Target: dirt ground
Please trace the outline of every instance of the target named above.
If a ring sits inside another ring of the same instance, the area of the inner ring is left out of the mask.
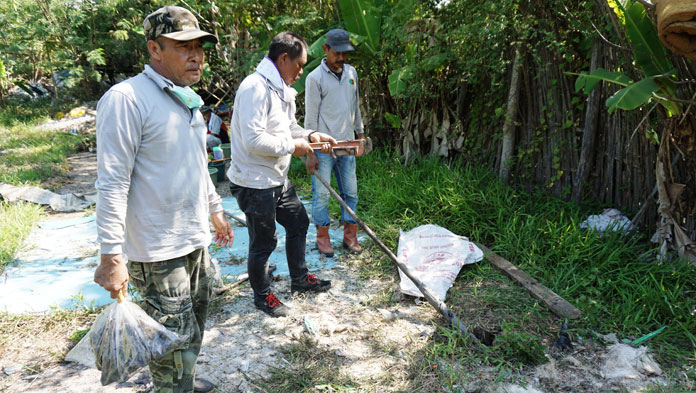
[[[317,273],[333,281],[331,290],[325,293],[290,297],[288,278],[274,281],[274,289],[282,300],[293,309],[292,315],[284,318],[271,318],[253,307],[251,289],[245,284],[215,299],[206,327],[203,349],[198,362],[198,373],[216,384],[218,392],[265,392],[263,380],[283,369],[300,370],[303,356],[295,356],[293,348],[303,348],[330,362],[336,374],[351,382],[352,389],[318,384],[312,391],[391,392],[434,392],[447,391],[470,392],[621,392],[642,391],[647,385],[668,383],[658,366],[646,356],[625,361],[626,374],[609,374],[616,360],[611,357],[613,348],[591,340],[575,344],[573,351],[564,353],[548,351],[549,363],[502,378],[496,368],[463,364],[453,365],[443,361],[426,372],[416,372],[418,382],[414,382],[414,366],[432,342],[438,326],[445,322],[432,307],[400,296],[395,278],[370,279],[361,276],[356,267],[359,262],[376,258],[377,249],[369,248],[359,256],[343,257],[337,268]],[[148,370],[137,373],[126,383],[102,387],[99,382],[99,371],[61,360],[72,345],[69,336],[77,329],[88,327],[89,321],[67,318],[62,323],[33,330],[31,335],[3,338],[0,367],[0,392],[146,392],[152,390]],[[91,193],[96,175],[96,155],[88,150],[69,159],[70,170],[57,192]],[[447,370],[457,370],[458,379],[444,385],[440,377]],[[384,297],[398,300],[397,305],[388,309],[380,309]],[[227,196],[228,182],[218,185],[219,194]]]

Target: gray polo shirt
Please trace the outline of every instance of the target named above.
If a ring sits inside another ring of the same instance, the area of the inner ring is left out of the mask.
[[[209,213],[222,210],[221,200],[213,185],[207,170],[207,157],[205,144],[206,126],[198,109],[191,111],[169,90],[173,84],[146,65],[142,73],[112,87],[100,100],[97,107],[97,144],[98,176],[96,187],[98,191],[97,220],[98,241],[103,254],[126,254],[127,259],[142,262],[155,262],[179,257],[210,244]]]
[[[339,141],[355,139],[355,133],[363,134],[363,123],[359,106],[358,78],[356,70],[348,64],[344,64],[341,80],[329,68],[326,64],[326,59],[323,59],[321,65],[308,74],[305,83],[305,128],[319,131],[330,135]]]

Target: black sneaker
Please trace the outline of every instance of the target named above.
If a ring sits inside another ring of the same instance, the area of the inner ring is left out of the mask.
[[[307,274],[305,278],[301,280],[291,280],[291,292],[306,292],[310,291],[315,292],[323,292],[328,290],[331,286],[331,282],[327,280],[322,280],[318,279],[316,275],[311,274]]]
[[[256,298],[255,296],[254,303],[255,307],[273,317],[278,317],[287,316],[289,313],[289,308],[285,305],[276,297],[274,293],[270,293],[269,295],[264,298]]]

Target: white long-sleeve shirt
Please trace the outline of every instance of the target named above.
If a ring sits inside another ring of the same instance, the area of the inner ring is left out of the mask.
[[[305,80],[305,128],[315,130],[330,135],[339,141],[355,139],[355,133],[364,134],[363,123],[359,105],[358,79],[356,70],[348,64],[344,64],[341,80],[330,69],[326,63],[326,59],[323,59],[320,66],[311,71]]]
[[[275,65],[269,58],[264,58],[257,67],[255,72],[244,79],[238,88],[235,98],[232,118],[230,124],[231,162],[227,175],[231,182],[247,188],[265,189],[285,184],[294,147],[294,138],[306,138],[310,132],[298,125],[295,116],[295,97],[297,93],[292,87],[286,85]]]
[[[210,244],[209,213],[222,210],[221,199],[215,190],[207,170],[207,159],[205,143],[206,125],[198,109],[190,110],[169,89],[175,86],[147,65],[142,73],[112,87],[100,100],[97,107],[97,144],[98,176],[96,187],[98,191],[97,214],[98,241],[103,254],[126,254],[128,259],[140,262],[155,262],[179,257]]]

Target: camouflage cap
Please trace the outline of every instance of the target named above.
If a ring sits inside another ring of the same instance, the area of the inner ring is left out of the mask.
[[[217,43],[218,41],[214,35],[199,29],[199,25],[197,20],[191,12],[184,8],[176,6],[165,6],[155,11],[146,17],[143,22],[143,29],[147,40],[153,40],[159,36],[161,36],[179,41],[187,41],[199,38],[212,43]]]

